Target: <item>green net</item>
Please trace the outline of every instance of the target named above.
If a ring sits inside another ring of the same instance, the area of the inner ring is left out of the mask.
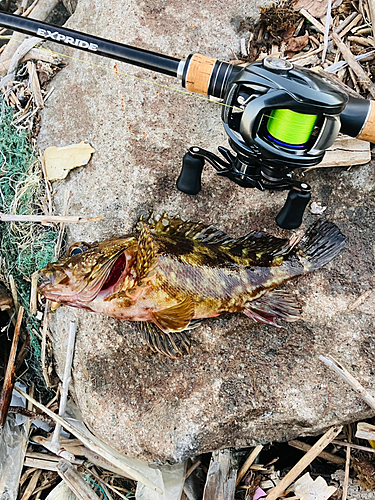
[[[29,222],[0,222],[0,280],[9,286],[9,276],[12,275],[16,284],[19,302],[25,309],[25,316],[26,327],[31,336],[31,349],[29,365],[35,376],[42,380],[40,365],[40,342],[38,335],[40,325],[36,317],[29,313],[29,306],[31,286],[30,279],[32,274],[46,265],[54,256],[54,249],[57,241],[58,233],[56,227]],[[0,212],[8,214],[25,214],[30,215],[43,213],[41,209],[45,199],[45,186],[40,163],[34,153],[28,132],[13,125],[13,110],[2,100],[0,104]]]

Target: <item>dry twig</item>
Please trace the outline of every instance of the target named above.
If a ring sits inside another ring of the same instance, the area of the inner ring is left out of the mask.
[[[348,305],[348,309],[350,310],[354,310],[355,309],[365,302],[367,298],[371,295],[372,291],[373,290],[367,290],[358,297],[355,301]]]
[[[40,477],[42,470],[36,470],[33,475],[21,499],[22,500],[28,500],[33,494]]]
[[[35,315],[37,312],[37,288],[39,272],[36,272],[32,274],[31,278],[31,282],[30,303],[30,314]]]
[[[57,466],[57,471],[60,476],[66,483],[69,487],[80,500],[97,500],[97,496],[93,490],[89,485],[82,477],[73,467],[70,463],[64,460],[60,460]]]
[[[347,498],[349,480],[350,464],[351,448],[347,446],[346,453],[345,472],[343,488],[342,500],[346,500]]]
[[[64,373],[63,377],[61,395],[59,409],[59,414],[62,418],[65,413],[68,395],[68,391],[71,378],[72,363],[74,354],[74,350],[76,334],[76,321],[70,321],[67,349]],[[57,452],[60,448],[59,441],[61,429],[61,424],[57,423],[55,429],[51,442],[51,451]]]
[[[41,215],[11,215],[0,213],[0,221],[9,222],[21,222],[23,221],[45,223],[71,223],[92,222],[101,221],[104,217],[104,215],[99,216],[95,217],[71,216],[63,216]]]
[[[369,393],[349,372],[336,360],[331,356],[323,357],[325,356],[319,356],[319,359],[324,363],[336,373],[356,391],[361,397],[371,408],[375,410],[375,400]]]
[[[161,494],[162,490],[141,473],[137,470],[127,465],[126,463],[116,456],[116,452],[109,446],[103,443],[98,439],[94,435],[90,434],[90,438],[74,427],[70,422],[56,414],[30,396],[30,395],[18,388],[15,389],[28,400],[32,402],[36,407],[45,413],[54,420],[59,423],[69,432],[80,440],[86,447],[99,454],[128,475],[134,480],[139,481],[155,491]]]
[[[44,379],[46,383],[47,387],[51,388],[52,386],[49,377],[48,371],[46,365],[46,357],[47,341],[48,323],[49,319],[50,303],[49,299],[46,299],[43,316],[42,323],[42,331],[41,354],[41,366]]]
[[[43,21],[45,20],[51,11],[55,8],[59,1],[60,0],[36,0],[30,8],[25,12],[23,17],[25,17],[32,13],[32,18],[36,20]],[[0,63],[5,61],[11,58],[19,46],[25,39],[26,36],[19,33],[15,32],[12,36],[0,58]]]
[[[263,448],[263,445],[257,445],[251,452],[243,465],[238,473],[237,477],[236,486],[240,483],[242,479],[256,459],[260,453]]]
[[[15,375],[15,366],[17,347],[20,334],[21,327],[24,310],[22,306],[19,309],[16,326],[14,332],[11,348],[4,380],[2,391],[0,397],[0,428],[4,425],[11,399],[13,390]]]
[[[325,26],[321,23],[313,16],[307,11],[305,9],[301,9],[300,12],[301,16],[302,15],[312,24],[324,35],[325,31]]]
[[[372,97],[375,99],[375,87],[371,80],[361,66],[356,60],[351,52],[341,39],[336,33],[332,33],[332,38],[336,45],[339,49],[348,65],[353,71],[356,75],[362,85],[366,86]]]
[[[368,452],[371,453],[375,453],[375,449],[370,447],[367,447],[346,442],[337,440],[333,440],[332,443],[337,445],[345,447],[349,447],[355,449]]]
[[[357,426],[357,430],[355,436],[357,438],[363,439],[371,441],[375,441],[375,426],[366,422],[358,422]]]
[[[335,464],[341,465],[345,464],[345,459],[343,459],[343,458],[328,452],[323,451],[317,456]],[[288,442],[288,445],[295,448],[306,452],[310,450],[312,446],[306,443],[297,440],[293,440]]]
[[[275,488],[274,487],[267,496],[267,500],[276,500],[295,480],[306,468],[332,441],[342,430],[342,426],[334,426],[327,431],[312,447],[304,456],[286,475]]]

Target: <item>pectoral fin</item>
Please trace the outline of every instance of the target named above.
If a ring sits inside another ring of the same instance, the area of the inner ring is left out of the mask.
[[[159,327],[152,323],[146,322],[140,322],[139,324],[143,337],[153,352],[157,352],[173,359],[177,359],[188,353],[190,349],[190,339],[185,331],[177,332],[172,332],[164,333]]]
[[[187,328],[187,327],[194,316],[194,305],[192,301],[188,296],[183,301],[173,306],[151,314],[153,322],[165,333],[173,331],[181,331]]]
[[[301,309],[295,298],[287,292],[282,290],[272,290],[262,296],[258,299],[248,303],[243,311],[245,315],[257,322],[262,322],[273,326],[282,327],[275,322],[275,318],[281,318],[288,322],[300,319]]]

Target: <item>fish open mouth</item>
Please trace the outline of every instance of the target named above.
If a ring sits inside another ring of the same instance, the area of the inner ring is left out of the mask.
[[[106,280],[100,290],[100,292],[105,291],[112,287],[116,285],[120,279],[127,265],[127,260],[124,252],[123,251],[116,260],[113,265],[110,271]]]

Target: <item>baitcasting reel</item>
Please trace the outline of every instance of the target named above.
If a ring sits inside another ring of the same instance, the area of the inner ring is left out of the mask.
[[[290,190],[284,206],[275,219],[281,228],[291,229],[299,227],[306,207],[311,198],[311,187],[306,183],[293,180],[291,173],[295,168],[305,168],[317,165],[323,159],[326,149],[332,145],[340,129],[357,136],[363,125],[363,112],[368,112],[368,101],[363,100],[364,109],[360,108],[362,100],[350,98],[342,90],[311,71],[301,68],[296,69],[291,62],[273,57],[266,57],[263,61],[248,65],[235,74],[227,85],[223,101],[222,121],[234,154],[226,148],[218,147],[224,159],[198,147],[192,147],[184,157],[181,173],[177,182],[178,189],[189,194],[197,194],[201,188],[201,175],[205,159],[213,166],[219,175],[226,177],[243,187],[263,190]],[[360,118],[359,123],[355,123],[359,110]]]
[[[310,167],[318,164],[322,159],[326,150],[335,140],[339,131],[370,142],[375,142],[375,107],[373,101],[349,97],[339,88],[313,72],[302,68],[297,69],[291,62],[271,57],[244,67],[237,66],[199,54],[192,54],[183,60],[97,37],[63,27],[58,27],[27,18],[0,12],[0,25],[18,31],[138,66],[180,79],[183,87],[190,91],[213,97],[223,102],[222,120],[233,152],[225,148],[218,148],[224,159],[214,154],[197,147],[191,148],[184,158],[182,170],[177,182],[178,189],[189,194],[196,194],[200,191],[202,169],[206,159],[216,169],[218,174],[226,177],[243,187],[264,190],[289,190],[287,201],[276,219],[279,226],[288,229],[297,228],[301,223],[304,210],[311,197],[309,184],[291,179],[293,169]]]

